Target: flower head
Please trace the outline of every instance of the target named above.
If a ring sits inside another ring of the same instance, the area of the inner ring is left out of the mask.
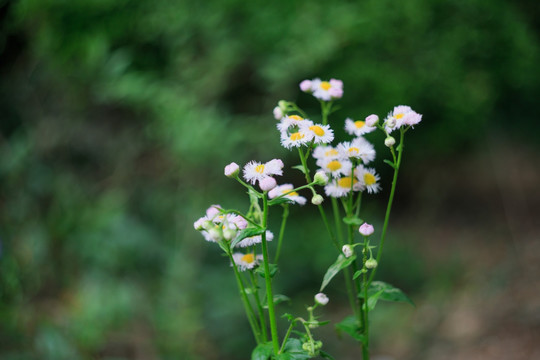
[[[349,118],[345,118],[345,131],[351,135],[358,136],[360,136],[364,134],[369,133],[377,129],[376,128],[375,126],[370,126],[364,121],[359,120],[355,121]]]
[[[254,235],[256,236],[247,237],[243,239],[235,245],[238,247],[246,247],[261,243],[262,241],[262,236],[260,235]],[[266,234],[266,241],[272,241],[274,237],[273,233],[267,229]]]
[[[300,205],[304,205],[307,201],[305,197],[300,196],[296,191],[292,191],[294,188],[292,184],[285,184],[277,186],[268,193],[269,198],[272,199],[282,195],[286,198],[292,202]]]
[[[311,80],[311,91],[313,92],[313,96],[321,100],[326,101],[330,101],[334,99],[340,99],[343,95],[343,81],[335,79],[331,79],[328,81],[322,81],[318,78]]]
[[[244,179],[252,184],[265,178],[274,175],[283,175],[282,169],[284,165],[280,159],[274,159],[266,163],[262,163],[254,161],[251,161],[244,166],[243,171],[243,175]]]
[[[343,160],[338,158],[334,159],[330,158],[325,158],[317,161],[317,165],[319,165],[323,171],[330,174],[335,177],[336,176],[350,174],[352,167],[351,161],[347,160]]]
[[[397,106],[390,112],[385,120],[385,129],[387,133],[389,133],[396,129],[398,129],[403,126],[412,126],[417,124],[421,121],[422,115],[417,113],[411,109],[411,107],[403,105]]]
[[[326,144],[331,142],[334,138],[333,130],[331,129],[329,125],[315,124],[311,124],[309,125],[305,125],[307,131],[310,136],[310,140],[312,140],[316,144]]]
[[[362,187],[366,189],[368,193],[377,193],[382,189],[379,183],[380,179],[379,175],[376,173],[375,169],[371,168],[367,168],[360,166],[355,169],[355,173],[356,177],[361,181]]]
[[[293,147],[300,147],[306,145],[312,138],[312,134],[304,127],[299,127],[296,131],[292,132],[285,131],[281,133],[281,143],[285,148],[290,149]]]
[[[360,191],[362,188],[362,183],[358,181],[356,177],[350,175],[335,179],[325,186],[325,192],[327,196],[334,197],[342,197],[347,195],[351,190],[356,191]]]
[[[361,159],[364,164],[367,164],[375,159],[375,150],[372,144],[362,137],[356,137],[353,141],[349,142],[345,142],[338,144],[337,149],[339,153],[342,158],[352,158]]]
[[[263,255],[256,255],[252,253],[246,253],[248,254],[240,253],[234,253],[232,256],[234,262],[240,271],[252,270],[254,268],[263,260]]]

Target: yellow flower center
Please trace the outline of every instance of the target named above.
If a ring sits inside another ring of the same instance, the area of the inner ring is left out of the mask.
[[[365,173],[364,176],[364,181],[368,186],[376,183],[376,179],[375,176],[370,173]]]
[[[397,119],[399,119],[403,118],[404,114],[402,113],[398,114],[397,113],[394,117]]]
[[[242,256],[241,260],[247,263],[253,263],[255,261],[255,257],[254,254],[250,253]]]
[[[337,182],[340,187],[350,189],[352,185],[352,184],[356,184],[359,181],[355,179],[351,179],[353,178],[349,176],[350,177],[344,177],[339,179],[338,182]]]
[[[365,125],[365,122],[363,121],[355,121],[354,123],[356,127],[356,128],[360,129],[361,128]]]
[[[334,161],[330,161],[327,165],[327,168],[333,172],[339,170],[342,166],[342,164],[337,160],[332,160]]]
[[[337,156],[339,154],[337,150],[333,149],[326,151],[325,154],[326,157],[335,156]]]
[[[322,83],[321,81],[320,87],[324,90],[329,90],[331,88],[331,84],[329,82],[325,81],[323,81]]]
[[[324,135],[325,133],[323,128],[317,125],[314,125],[309,127],[309,129],[315,133],[319,137]]]
[[[303,137],[304,139],[304,134],[300,133],[301,132],[298,132],[294,133],[290,135],[290,139],[293,141],[297,141],[302,139]]]
[[[295,191],[290,192],[290,190],[282,190],[282,194],[287,194],[287,196],[298,196],[299,194]]]
[[[359,153],[359,148],[355,147],[350,147],[348,150],[349,153]]]
[[[304,120],[303,118],[297,115],[290,115],[289,118],[295,120],[300,121]]]
[[[256,166],[255,171],[260,174],[263,174],[265,166],[264,164],[261,164]]]

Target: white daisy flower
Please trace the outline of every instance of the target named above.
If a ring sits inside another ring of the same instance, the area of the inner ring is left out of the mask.
[[[360,166],[355,169],[355,173],[356,177],[361,181],[362,187],[366,189],[368,193],[377,193],[382,189],[379,183],[380,177],[373,168],[367,168]]]
[[[305,127],[299,127],[296,132],[289,133],[286,131],[281,133],[281,143],[285,148],[290,149],[293,147],[300,147],[305,145],[311,140],[312,136]]]
[[[397,106],[390,112],[385,120],[385,130],[389,133],[396,129],[398,129],[404,125],[408,125],[412,126],[418,124],[421,120],[422,116],[411,109],[411,107],[403,105]]]
[[[356,191],[362,191],[362,184],[356,177],[348,175],[350,176],[345,176],[334,180],[325,186],[325,192],[327,196],[334,197],[342,197],[347,195],[351,190]]]
[[[245,238],[236,244],[237,247],[246,247],[261,243],[262,241],[262,236],[260,235],[256,235],[254,236]],[[272,241],[274,237],[273,233],[267,229],[266,234],[266,240],[268,241]]]
[[[329,125],[315,124],[308,125],[310,126],[305,125],[307,132],[311,135],[311,139],[316,144],[326,144],[331,142],[334,138],[333,130],[331,129]]]
[[[282,118],[276,125],[278,130],[283,133],[287,131],[292,128],[301,126],[302,125],[308,123],[312,124],[312,123],[309,119],[305,119],[298,115],[290,115]]]
[[[338,144],[337,149],[341,157],[346,158],[354,158],[361,159],[365,165],[366,164],[374,160],[375,156],[375,150],[372,144],[370,143],[362,137],[358,137],[351,142],[345,142]]]
[[[300,196],[296,191],[290,192],[294,188],[292,184],[284,184],[278,186],[271,190],[268,194],[269,198],[271,199],[275,198],[284,194],[288,194],[284,196],[284,197],[300,205],[304,205],[307,201],[305,197]]]
[[[324,101],[329,101],[335,99],[341,98],[343,95],[343,83],[341,80],[331,79],[328,81],[322,81],[318,78],[311,80],[311,88],[314,97]]]
[[[252,253],[242,254],[244,253],[234,253],[232,256],[234,262],[240,271],[252,270],[254,268],[263,260],[263,255],[256,255]]]
[[[339,157],[339,153],[334,147],[330,146],[317,146],[314,150],[312,155],[315,159],[319,160],[328,159],[332,159],[330,160],[336,159]],[[316,165],[320,166],[319,164]]]
[[[254,185],[256,182],[273,175],[283,175],[282,169],[284,165],[280,159],[274,159],[264,164],[256,161],[251,161],[246,164],[243,169],[243,175],[244,179]]]
[[[374,126],[368,126],[365,121],[361,121],[361,120],[354,121],[350,118],[346,118],[345,121],[345,129],[348,134],[356,136],[360,136],[364,134],[369,133],[375,130],[377,128]]]
[[[350,160],[345,160],[337,158],[336,159],[326,158],[321,160],[317,161],[317,165],[325,172],[330,174],[335,177],[342,175],[351,174],[352,164]]]

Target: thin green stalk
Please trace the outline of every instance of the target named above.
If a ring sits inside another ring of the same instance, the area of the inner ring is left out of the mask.
[[[403,151],[404,132],[405,131],[401,130],[400,137],[400,142],[398,148],[398,154],[397,161],[394,162],[394,173],[391,190],[388,202],[384,221],[380,240],[377,253],[376,260],[379,265],[382,252],[383,248],[390,215],[395,192],[397,182],[398,174],[401,163]],[[377,267],[371,273],[368,281],[369,285],[373,280]]]
[[[241,293],[241,297],[244,305],[245,311],[253,333],[258,345],[262,342],[260,330],[254,318],[255,316],[253,309],[249,300],[242,280],[236,264],[234,260],[230,251],[227,252],[227,253],[233,266],[233,268],[239,289]]]
[[[269,265],[269,259],[267,242],[266,235],[266,231],[261,234],[262,240],[263,261],[265,278],[268,309],[270,325],[271,335],[273,346],[274,354],[278,354],[279,350],[279,345],[274,307],[272,288]],[[267,194],[266,191],[263,195],[263,212],[262,227],[266,228],[267,224],[268,212],[268,203]]]
[[[367,304],[363,307],[363,333],[365,341],[362,344],[362,360],[369,360],[370,356],[369,351],[369,310],[367,305],[368,294],[368,283],[367,274],[368,273],[364,272],[363,277],[364,302]],[[365,265],[367,258],[367,254],[369,249],[368,242],[367,238],[364,239],[365,244],[363,261]]]
[[[343,237],[341,224],[341,220],[339,208],[337,201],[337,198],[333,197],[331,198],[333,211],[334,219],[335,226],[337,230],[338,240],[339,238],[339,244],[343,244]]]
[[[281,250],[283,237],[284,237],[285,228],[289,212],[289,207],[288,203],[283,205],[283,209],[282,220],[280,230],[278,242],[276,253],[274,260],[274,263],[277,264]]]
[[[291,321],[291,322],[289,327],[286,333],[281,346],[279,353],[282,353],[289,337],[298,318]]]
[[[250,272],[251,281],[252,283],[254,296],[256,300],[256,303],[259,315],[261,332],[262,339],[265,343],[267,341],[266,322],[265,314],[259,297],[258,290],[258,283],[257,278],[251,270]]]

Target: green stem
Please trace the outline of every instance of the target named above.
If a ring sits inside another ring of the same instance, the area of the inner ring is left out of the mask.
[[[380,240],[379,244],[376,258],[377,264],[380,264],[380,260],[382,253],[383,248],[390,215],[395,192],[397,182],[398,174],[401,163],[403,151],[404,133],[401,129],[400,138],[400,142],[398,146],[398,156],[396,161],[394,155],[394,173],[391,190],[388,202],[384,221]],[[369,285],[373,281],[377,267],[371,273],[368,282]]]
[[[289,337],[298,318],[291,321],[291,322],[289,327],[286,333],[281,346],[279,353],[282,353]]]
[[[259,297],[258,290],[258,282],[256,277],[252,271],[250,271],[251,283],[252,281],[254,296],[255,297],[259,315],[260,323],[260,327],[262,331],[262,341],[266,342],[267,340],[266,325],[266,321],[264,311]]]
[[[282,219],[279,236],[277,248],[276,253],[274,260],[274,263],[277,264],[281,250],[283,237],[284,237],[285,228],[289,212],[289,205],[284,203],[283,208],[283,212]]]
[[[233,268],[239,289],[241,293],[241,297],[244,305],[245,311],[253,333],[258,345],[262,342],[260,329],[258,327],[254,318],[255,317],[253,309],[249,300],[242,280],[236,264],[234,260],[230,251],[227,252],[227,253],[233,266]]]
[[[331,198],[333,211],[334,219],[335,226],[337,230],[338,240],[339,238],[339,244],[343,244],[343,236],[342,231],[340,214],[339,207],[337,200],[337,198],[333,197]]]
[[[279,351],[279,345],[276,322],[274,307],[272,288],[269,265],[269,259],[267,241],[266,236],[266,232],[263,232],[261,238],[262,236],[262,245],[264,269],[266,288],[268,311],[270,323],[271,336],[273,345],[274,353],[277,355]],[[263,219],[262,227],[266,228],[267,224],[268,214],[268,203],[267,194],[266,191],[263,195]]]
[[[363,285],[364,295],[363,300],[367,306],[363,306],[363,315],[362,313],[363,320],[363,328],[364,342],[362,342],[362,360],[369,360],[370,355],[369,352],[369,310],[367,305],[368,295],[368,283],[367,274],[368,273],[364,272],[363,277]],[[364,237],[364,248],[363,265],[367,260],[367,255],[369,251],[369,243],[367,237]]]

